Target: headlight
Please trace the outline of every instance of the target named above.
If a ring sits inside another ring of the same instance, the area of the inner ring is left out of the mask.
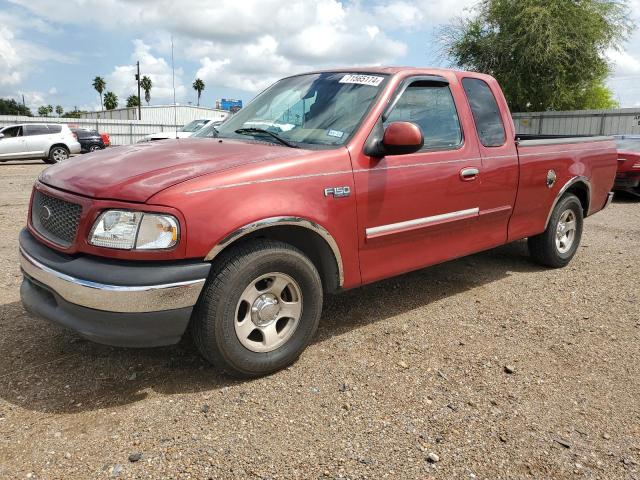
[[[177,219],[171,215],[119,210],[109,210],[102,213],[95,223],[89,236],[89,243],[95,246],[129,250],[133,249],[142,250],[167,249],[176,245],[179,237],[179,225]]]

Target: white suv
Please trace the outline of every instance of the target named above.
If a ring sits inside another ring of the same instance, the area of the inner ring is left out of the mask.
[[[67,159],[70,154],[80,153],[81,147],[76,137],[66,124],[23,124],[8,126],[0,129],[0,161],[30,159],[41,159],[48,163],[55,163]]]

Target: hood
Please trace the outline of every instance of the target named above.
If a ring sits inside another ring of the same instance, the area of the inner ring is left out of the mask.
[[[77,156],[48,168],[41,173],[39,180],[48,186],[98,199],[110,199],[137,202],[144,202],[156,193],[171,186],[196,177],[219,172],[246,164],[299,156],[312,153],[308,150],[296,149],[263,143],[256,143],[225,139],[188,138],[184,139],[145,143],[122,147],[114,147],[85,155]]]

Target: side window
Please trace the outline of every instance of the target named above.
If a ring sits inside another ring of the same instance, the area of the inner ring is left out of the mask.
[[[506,137],[505,131],[500,111],[495,98],[487,83],[480,79],[464,78],[462,83],[470,104],[474,120],[482,145],[486,147],[494,147],[501,146],[505,143]]]
[[[5,138],[9,138],[22,136],[21,135],[21,127],[17,126],[15,127],[7,128],[1,131],[3,133]]]
[[[61,133],[62,129],[62,126],[60,125],[48,125],[48,129],[50,134]]]
[[[419,125],[424,135],[424,145],[423,150],[438,149],[449,149],[459,146],[462,142],[462,134],[459,120],[454,101],[449,86],[431,82],[417,81],[407,87],[384,123],[385,128],[389,123],[396,121],[406,121]]]
[[[46,125],[26,125],[25,128],[25,136],[45,135],[50,133],[49,130]]]

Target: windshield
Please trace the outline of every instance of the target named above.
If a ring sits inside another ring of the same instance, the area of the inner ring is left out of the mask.
[[[183,127],[180,131],[185,132],[195,132],[199,130],[206,124],[208,120],[204,119],[205,120],[195,120],[190,122]]]
[[[626,150],[636,152],[640,152],[640,138],[617,138],[616,140],[617,148],[620,150]]]
[[[254,99],[251,103],[217,127],[217,137],[228,138],[254,138],[275,143],[275,138],[258,130],[267,130],[283,140],[292,144],[309,144],[335,146],[343,144],[358,127],[364,115],[383,86],[386,75],[372,75],[341,73],[320,73],[303,75],[287,78],[278,82]]]

